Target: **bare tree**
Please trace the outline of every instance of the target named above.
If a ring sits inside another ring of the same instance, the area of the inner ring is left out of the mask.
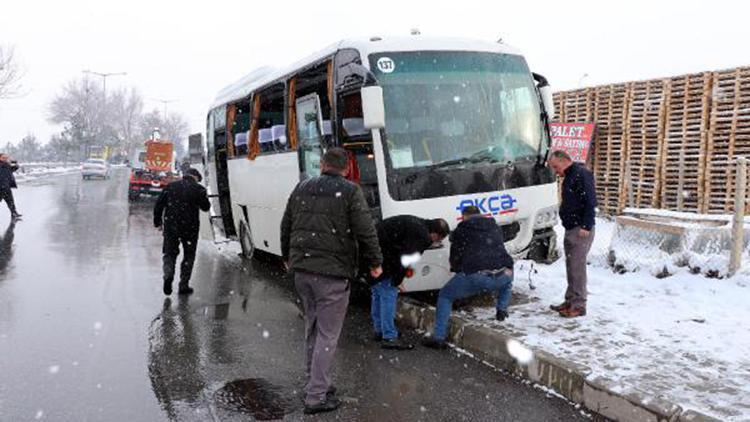
[[[12,98],[21,94],[21,86],[20,81],[23,75],[23,72],[18,63],[12,47],[4,46],[0,45],[0,99]]]
[[[91,81],[86,77],[68,82],[54,98],[49,106],[49,121],[58,124],[63,124],[70,135],[72,142],[83,150],[83,154],[87,155],[90,146],[102,143],[106,135],[105,125],[108,113],[104,108],[102,102],[102,95],[99,85]]]
[[[20,142],[18,145],[18,150],[17,155],[19,160],[27,162],[32,161],[38,161],[41,157],[41,145],[40,143],[33,134],[27,134]]]
[[[117,90],[108,101],[109,109],[115,138],[119,141],[119,146],[129,152],[137,145],[146,140],[141,138],[140,126],[143,110],[143,99],[138,91],[134,88]]]

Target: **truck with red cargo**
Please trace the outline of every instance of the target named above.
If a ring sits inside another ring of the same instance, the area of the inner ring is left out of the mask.
[[[150,195],[159,195],[168,184],[179,179],[179,177],[174,166],[174,147],[171,141],[159,139],[155,135],[152,139],[145,142],[145,149],[137,150],[133,158],[129,183],[128,198],[132,201],[137,200],[141,194]]]

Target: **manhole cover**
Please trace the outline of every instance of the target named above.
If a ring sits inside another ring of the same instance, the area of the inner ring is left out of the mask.
[[[256,378],[237,380],[228,383],[214,394],[214,398],[217,405],[227,410],[251,415],[257,420],[272,420],[283,419],[284,415],[292,411],[291,401],[282,395],[282,389],[264,379]]]

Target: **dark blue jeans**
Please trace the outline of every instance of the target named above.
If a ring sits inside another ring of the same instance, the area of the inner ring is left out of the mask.
[[[393,286],[391,279],[386,277],[372,287],[371,315],[375,332],[382,335],[383,339],[396,339],[399,335],[394,322],[396,312],[397,299],[399,291],[397,287]]]
[[[437,303],[436,320],[433,337],[439,340],[445,340],[448,332],[448,327],[453,301],[483,293],[492,292],[498,295],[496,307],[497,310],[507,311],[511,296],[513,278],[503,273],[496,275],[489,275],[478,273],[470,274],[456,273],[440,291]]]

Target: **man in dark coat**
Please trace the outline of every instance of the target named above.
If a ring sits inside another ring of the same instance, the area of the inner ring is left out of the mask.
[[[18,164],[14,161],[10,161],[9,156],[3,153],[0,153],[0,202],[5,201],[11,213],[11,218],[15,220],[20,218],[22,216],[17,211],[11,189],[17,188],[16,180],[13,173],[17,171],[19,168]]]
[[[180,271],[180,278],[178,294],[190,294],[194,292],[189,283],[195,258],[199,232],[199,211],[209,211],[210,204],[205,187],[199,184],[202,179],[200,172],[195,169],[189,169],[181,180],[169,184],[159,196],[154,209],[154,226],[163,231],[164,240],[163,245],[163,293],[169,296],[172,292],[172,283],[174,279],[176,260],[182,244],[183,258]]]
[[[400,215],[385,219],[379,224],[377,229],[380,246],[383,254],[383,275],[377,279],[372,287],[371,315],[375,333],[373,338],[377,341],[382,341],[381,347],[385,349],[402,350],[411,350],[413,346],[398,339],[398,332],[394,323],[399,287],[405,278],[409,264],[402,258],[421,254],[435,243],[442,241],[450,233],[448,223],[442,219],[427,220],[411,215]]]
[[[350,280],[357,276],[359,256],[374,278],[380,277],[382,258],[374,224],[363,193],[359,186],[346,179],[348,154],[343,148],[331,148],[321,158],[321,175],[300,182],[290,196],[281,224],[281,252],[288,269],[294,273],[295,285],[305,311],[306,337],[306,358],[308,382],[305,387],[304,413],[311,414],[336,410],[342,402],[336,398],[331,381],[331,368],[349,300]]]
[[[446,341],[452,305],[455,300],[467,298],[482,293],[491,292],[497,294],[496,311],[496,319],[503,322],[508,316],[508,307],[510,302],[513,277],[513,259],[505,249],[502,229],[492,217],[483,216],[477,207],[469,206],[462,210],[463,220],[452,233],[450,239],[451,244],[450,259],[451,270],[456,273],[440,291],[438,296],[435,326],[432,336],[424,338],[422,345],[442,350],[447,347]]]
[[[562,224],[565,229],[564,246],[566,261],[566,270],[568,286],[563,304],[549,306],[551,309],[559,312],[561,316],[568,318],[586,316],[587,294],[587,256],[594,239],[595,214],[597,205],[595,183],[593,174],[581,164],[574,163],[566,152],[557,150],[553,152],[549,161],[550,166],[558,176],[564,177],[562,188],[562,200],[559,212]]]

